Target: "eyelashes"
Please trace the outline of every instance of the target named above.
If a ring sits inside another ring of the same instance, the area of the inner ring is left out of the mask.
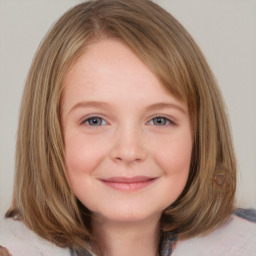
[[[171,119],[164,117],[160,116],[156,116],[158,117],[155,117],[150,120],[146,123],[148,125],[163,126],[171,125],[175,125],[175,121],[174,123]]]
[[[172,119],[162,116],[157,116],[153,118],[146,122],[146,125],[161,126],[163,126],[176,125],[176,124]],[[96,116],[90,116],[90,117],[83,120],[81,124],[85,124],[85,125],[93,127],[104,126],[108,124],[108,123],[104,118],[94,115]]]
[[[102,117],[96,116],[92,116],[82,121],[82,124],[85,124],[89,126],[102,126],[107,124],[107,123]]]

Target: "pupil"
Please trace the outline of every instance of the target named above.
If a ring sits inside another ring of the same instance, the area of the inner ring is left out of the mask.
[[[92,118],[90,121],[92,125],[100,125],[101,124],[101,120],[98,118]]]
[[[166,120],[164,118],[158,117],[159,118],[155,118],[154,123],[157,125],[165,125],[166,124]]]
[[[163,119],[161,118],[157,118],[157,123],[159,124],[163,123]]]

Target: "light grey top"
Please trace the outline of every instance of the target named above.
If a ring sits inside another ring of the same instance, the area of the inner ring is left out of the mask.
[[[256,256],[256,223],[250,222],[237,216],[232,215],[228,222],[209,234],[204,236],[200,236],[185,240],[179,240],[176,245],[171,256],[215,256],[219,255],[228,256]],[[61,248],[39,237],[25,226],[23,222],[17,221],[10,219],[4,219],[0,225],[0,245],[6,247],[10,252],[14,256],[70,256],[72,251],[68,248]]]

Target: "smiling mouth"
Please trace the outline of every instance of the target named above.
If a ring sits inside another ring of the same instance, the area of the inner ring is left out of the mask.
[[[117,190],[126,191],[136,191],[144,188],[155,182],[157,178],[148,177],[144,176],[137,176],[135,177],[128,178],[126,177],[114,177],[107,179],[100,179],[101,182],[109,187],[110,187]]]

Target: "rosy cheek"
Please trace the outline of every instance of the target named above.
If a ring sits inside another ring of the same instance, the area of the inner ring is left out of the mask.
[[[161,148],[161,151],[156,153],[155,156],[155,160],[165,173],[167,175],[183,176],[188,176],[190,166],[191,158],[191,150],[192,146],[189,140],[188,139],[188,143],[179,143],[165,144],[165,146]]]
[[[65,141],[65,159],[67,171],[70,174],[74,173],[78,174],[80,172],[83,165],[86,160],[84,157],[84,149],[80,147],[83,145],[83,144],[81,140],[76,136],[68,136]]]
[[[92,142],[85,138],[81,138],[81,136],[79,137],[73,137],[66,141],[66,151],[65,160],[66,164],[67,172],[70,177],[74,175],[79,176],[93,172],[97,167],[97,165],[101,162],[103,154],[103,149],[101,144],[101,147],[94,142]]]

